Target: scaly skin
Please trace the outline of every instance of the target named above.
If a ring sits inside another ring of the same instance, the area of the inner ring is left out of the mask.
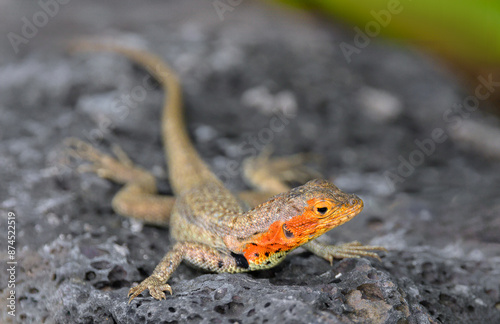
[[[169,170],[169,174],[175,197],[158,196],[154,177],[147,171],[134,165],[121,149],[114,147],[115,158],[100,152],[84,142],[74,139],[67,139],[68,152],[73,156],[89,161],[90,165],[81,166],[81,170],[95,172],[100,176],[125,185],[114,198],[112,204],[115,211],[123,215],[162,225],[169,224],[171,236],[176,242],[170,251],[166,254],[150,276],[129,291],[129,303],[146,289],[155,299],[165,299],[164,291],[172,292],[171,287],[166,283],[182,260],[209,271],[234,273],[271,268],[281,262],[289,252],[301,246],[331,262],[335,258],[368,256],[379,259],[378,255],[372,251],[386,249],[375,246],[363,246],[356,242],[340,245],[326,245],[312,241],[329,230],[348,221],[362,210],[363,202],[357,196],[343,192],[330,182],[323,180],[313,180],[292,190],[286,186],[283,179],[303,179],[312,173],[301,165],[305,160],[299,155],[292,158],[269,159],[268,153],[246,162],[245,174],[253,183],[265,191],[256,194],[242,193],[241,198],[253,201],[274,195],[271,199],[246,212],[239,198],[226,189],[202,160],[194,148],[185,129],[182,111],[181,91],[175,74],[161,59],[147,52],[123,47],[82,41],[75,44],[71,49],[81,51],[108,51],[120,53],[148,69],[164,88],[167,94],[164,104],[162,123],[163,138]]]

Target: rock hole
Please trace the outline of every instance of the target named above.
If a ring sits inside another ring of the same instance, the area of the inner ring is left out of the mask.
[[[420,304],[424,307],[429,311],[429,314],[433,316],[435,313],[433,309],[431,309],[431,304],[429,302],[425,301],[420,301]]]
[[[175,313],[176,311],[177,310],[173,307],[169,307],[168,309],[171,313]]]
[[[266,308],[270,306],[271,304],[272,303],[268,302],[264,305],[264,308]]]
[[[36,288],[30,288],[29,291],[29,293],[34,294],[36,294],[40,291]]]
[[[89,259],[92,259],[96,257],[105,255],[109,254],[106,250],[100,249],[94,246],[93,246],[84,245],[79,247],[80,253],[81,253]]]
[[[219,305],[214,308],[214,312],[215,311],[220,314],[235,315],[240,315],[244,308],[244,304],[235,302],[230,302],[230,303],[223,305]]]
[[[87,271],[89,272],[86,272],[85,276],[85,280],[87,281],[91,281],[95,279],[96,278],[96,274],[92,271]]]
[[[120,281],[124,279],[126,277],[127,273],[121,266],[116,265],[109,273],[108,276],[108,280],[109,278],[110,282]]]
[[[453,297],[446,294],[441,293],[439,296],[439,300],[441,304],[448,306],[451,306],[456,304],[456,299]]]
[[[223,314],[223,316],[226,312],[226,308],[223,306],[219,305],[215,307],[214,310],[216,312],[220,314]]]
[[[98,270],[108,269],[112,267],[111,263],[110,263],[106,261],[95,261],[97,262],[92,262],[91,265],[94,268]]]
[[[125,287],[130,287],[130,282],[126,280],[117,280],[119,281],[114,281],[110,283],[111,288],[116,289],[122,288]]]
[[[425,262],[424,264],[423,262],[422,268],[424,271],[428,271],[432,270],[433,266],[433,264],[429,262]]]

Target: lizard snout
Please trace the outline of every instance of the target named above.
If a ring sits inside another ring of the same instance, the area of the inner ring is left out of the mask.
[[[344,203],[347,208],[355,208],[360,210],[361,211],[363,209],[364,205],[363,200],[357,196],[355,195],[350,195],[350,196]]]

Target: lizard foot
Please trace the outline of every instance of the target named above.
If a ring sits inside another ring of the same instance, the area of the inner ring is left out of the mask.
[[[272,187],[272,182],[277,180],[280,182],[293,182],[304,183],[315,178],[321,178],[321,174],[313,168],[307,166],[306,163],[318,161],[319,157],[313,154],[303,153],[282,157],[271,158],[272,150],[269,146],[264,148],[258,156],[248,158],[244,161],[243,168],[244,175],[250,182],[255,183],[258,187],[263,186],[266,190],[266,182]]]
[[[172,290],[169,284],[164,283],[157,277],[152,275],[144,280],[138,285],[130,289],[128,295],[129,299],[128,303],[130,304],[131,301],[145,290],[149,290],[150,295],[154,298],[158,300],[165,299],[166,297],[164,291],[168,291],[172,295]]]
[[[85,142],[75,138],[69,138],[64,141],[66,148],[66,153],[71,157],[84,160],[91,163],[78,166],[78,172],[91,172],[96,173],[99,177],[108,179],[120,183],[125,183],[130,181],[139,177],[144,177],[147,172],[136,166],[121,148],[117,145],[112,145],[112,151],[115,157],[102,153],[91,145]]]
[[[383,247],[377,246],[363,245],[357,241],[352,242],[343,244],[335,245],[329,245],[325,246],[324,254],[327,256],[325,258],[332,264],[334,259],[354,258],[367,257],[371,257],[381,261],[380,256],[372,251],[388,251]]]

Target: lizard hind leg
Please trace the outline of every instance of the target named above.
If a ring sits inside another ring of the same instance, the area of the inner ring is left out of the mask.
[[[65,139],[66,150],[66,154],[74,158],[80,159],[89,162],[89,164],[79,165],[78,172],[91,172],[95,173],[100,177],[125,185],[114,197],[112,201],[112,206],[115,211],[121,215],[142,220],[149,223],[160,225],[167,225],[169,221],[171,211],[174,204],[174,198],[167,196],[161,196],[157,194],[157,190],[155,178],[150,172],[135,165],[121,148],[117,145],[113,145],[112,150],[115,156],[108,155],[101,152],[91,145],[78,139],[72,138]]]
[[[315,178],[321,178],[321,174],[314,169],[306,165],[307,163],[319,160],[319,157],[312,154],[305,153],[301,153],[289,156],[271,158],[272,151],[271,147],[266,146],[258,156],[254,157],[250,157],[245,160],[243,164],[243,174],[246,180],[254,187],[260,191],[269,193],[273,195],[290,190],[290,186],[286,183],[293,182],[304,183]]]
[[[112,150],[116,157],[102,153],[90,144],[75,138],[67,138],[64,142],[66,149],[66,153],[71,157],[89,162],[89,164],[79,165],[78,172],[91,172],[96,173],[99,177],[108,179],[117,183],[125,184],[131,182],[139,182],[143,183],[144,189],[152,192],[156,192],[156,185],[154,181],[154,177],[147,171],[134,165],[133,163],[123,150],[117,145],[113,145]]]

